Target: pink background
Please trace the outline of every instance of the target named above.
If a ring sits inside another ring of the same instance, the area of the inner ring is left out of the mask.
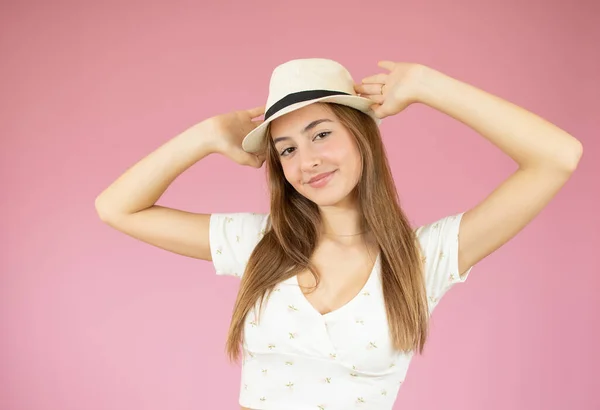
[[[125,236],[101,223],[94,210],[94,197],[133,163],[187,127],[217,113],[264,104],[271,69],[289,58],[328,57],[344,63],[357,81],[378,71],[378,59],[421,62],[510,100],[550,120],[583,141],[585,154],[574,177],[537,219],[507,245],[477,265],[467,283],[453,288],[435,312],[430,340],[425,355],[414,359],[395,409],[600,409],[598,390],[600,287],[598,193],[600,56],[599,2],[592,1],[479,1],[381,2],[303,0],[294,6],[284,2],[111,2],[3,2],[0,6],[1,97],[0,108],[0,236],[0,410],[176,410],[237,408],[239,368],[227,363],[223,349],[238,280],[215,276],[211,263],[173,255]],[[425,106],[411,106],[406,112],[384,121],[382,127],[403,205],[416,225],[472,207],[515,169],[513,161],[465,126]],[[267,211],[264,172],[242,167],[212,155],[181,176],[158,203],[197,212]]]

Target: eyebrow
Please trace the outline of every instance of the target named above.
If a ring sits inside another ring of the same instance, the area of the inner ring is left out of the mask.
[[[302,130],[302,134],[305,134],[315,127],[321,123],[326,122],[333,122],[332,120],[328,119],[319,119],[310,123]],[[281,136],[283,137],[278,137],[273,140],[274,144],[276,144],[281,141],[292,138],[288,136]]]

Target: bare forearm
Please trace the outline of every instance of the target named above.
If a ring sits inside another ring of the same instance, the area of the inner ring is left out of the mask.
[[[432,69],[425,68],[422,76],[420,102],[446,114],[472,128],[513,159],[520,167],[549,166],[570,169],[575,167],[581,154],[581,145],[579,141],[566,132],[542,118],[512,103]]]
[[[203,138],[205,133],[211,132],[206,124],[202,122],[191,127],[168,141],[135,164],[125,172],[99,195],[96,200],[96,208],[101,217],[105,219],[113,215],[131,214],[148,208],[155,204],[171,183],[182,173],[198,161],[213,152],[207,138]]]

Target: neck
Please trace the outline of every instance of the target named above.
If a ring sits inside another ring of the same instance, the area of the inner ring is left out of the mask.
[[[364,234],[364,228],[362,225],[362,213],[358,205],[357,201],[343,201],[339,203],[331,206],[322,206],[320,209],[322,220],[322,234],[328,237],[343,237],[360,239],[361,234]]]

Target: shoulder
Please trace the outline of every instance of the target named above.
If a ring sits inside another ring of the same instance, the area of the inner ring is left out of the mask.
[[[239,212],[237,213],[215,213],[211,214],[210,221],[212,226],[228,229],[243,229],[248,232],[257,229],[262,229],[266,227],[269,221],[270,214],[266,213],[251,213]]]
[[[261,213],[213,213],[210,218],[210,236],[211,242],[220,241],[242,243],[255,243],[257,239],[265,233],[269,226],[269,214]]]
[[[419,226],[415,229],[415,233],[421,245],[426,247],[440,241],[448,241],[452,239],[458,242],[458,237],[460,225],[464,213],[459,213],[444,217],[427,224]]]
[[[213,213],[210,218],[209,236],[212,260],[218,274],[228,274],[236,276],[241,276],[245,268],[245,266],[252,252],[258,243],[270,227],[270,214],[266,213]]]
[[[420,226],[415,229],[415,234],[418,241],[423,258],[430,269],[433,265],[427,262],[439,261],[457,257],[459,241],[460,225],[464,213],[459,213],[444,217],[427,224]]]
[[[459,271],[458,257],[459,253],[459,242],[460,224],[464,213],[452,214],[425,225],[419,226],[415,231],[420,247],[421,255],[424,266],[425,280],[431,311],[441,298],[454,284],[463,282],[467,279],[470,269],[461,275]]]

